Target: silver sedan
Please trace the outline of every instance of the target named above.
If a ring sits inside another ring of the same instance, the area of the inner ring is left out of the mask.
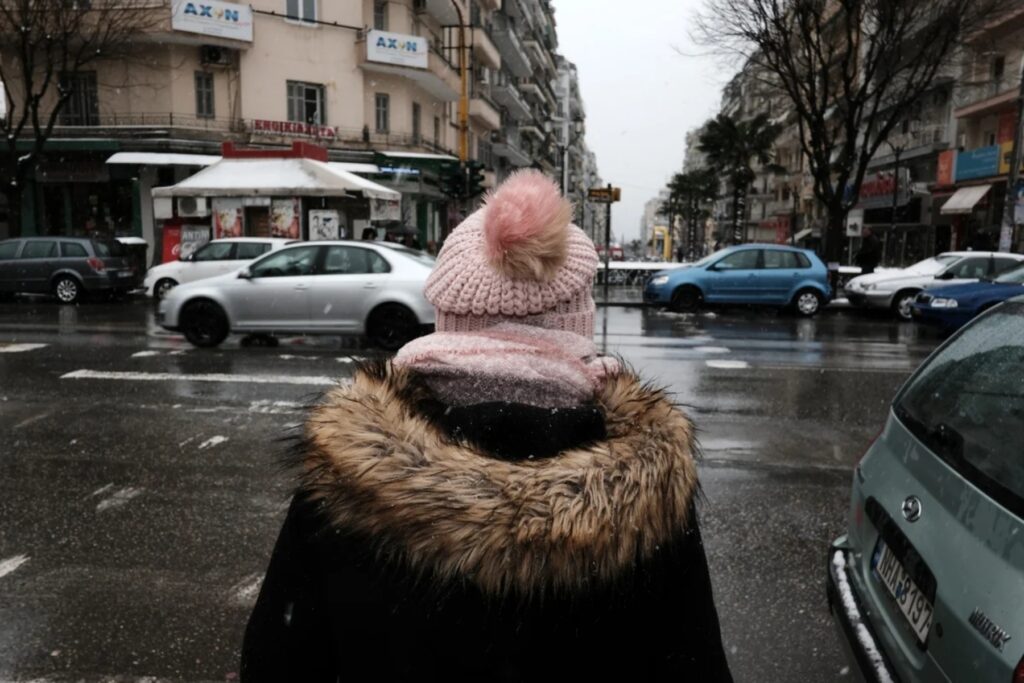
[[[385,349],[396,349],[434,324],[434,311],[423,295],[423,288],[435,262],[432,256],[394,244],[381,242],[327,241],[298,243],[273,252],[232,273],[178,286],[159,303],[158,322],[166,329],[182,332],[189,342],[200,347],[216,347],[232,332],[250,334],[366,334],[372,343]]]

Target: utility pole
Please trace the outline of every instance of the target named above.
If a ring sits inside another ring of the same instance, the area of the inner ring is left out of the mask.
[[[606,206],[606,215],[605,236],[604,243],[605,247],[604,252],[604,296],[606,305],[609,299],[610,269],[609,270],[610,258],[611,215],[612,202],[611,198],[614,192],[613,186],[609,183],[607,186],[607,191],[609,196],[609,200]]]
[[[1022,75],[1016,105],[1016,122],[1011,154],[1011,164],[1007,182],[1006,196],[1004,204],[1004,213],[1002,222],[998,249],[1002,252],[1007,252],[1011,249],[1016,220],[1015,212],[1017,200],[1017,187],[1022,159],[1022,125],[1024,117],[1024,75]]]

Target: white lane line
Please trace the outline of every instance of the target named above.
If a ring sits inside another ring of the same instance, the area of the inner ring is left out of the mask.
[[[113,489],[114,485],[113,483],[109,483],[99,488],[90,494],[90,497],[93,497],[104,494]]]
[[[17,429],[25,427],[36,422],[44,419],[48,417],[53,413],[49,412],[44,412],[28,418],[22,421],[15,425],[12,429]]]
[[[259,593],[264,576],[261,574],[251,574],[238,581],[230,590],[230,596],[233,602],[244,605],[250,605],[254,604]]]
[[[60,379],[93,379],[131,381],[175,381],[274,384],[286,384],[332,386],[338,384],[338,380],[323,376],[226,374],[222,373],[195,374],[101,371],[82,369],[63,374]]]
[[[1,578],[15,571],[29,560],[29,556],[25,555],[17,555],[0,561],[0,578]]]
[[[719,369],[745,369],[750,367],[746,361],[738,360],[707,360],[705,363],[707,367]]]
[[[102,512],[106,510],[122,506],[134,498],[143,493],[144,488],[126,487],[115,492],[109,497],[101,501],[96,508],[96,512]]]
[[[204,449],[216,446],[228,441],[228,437],[220,435],[216,435],[203,442],[198,446],[198,450],[204,450]]]
[[[281,414],[299,411],[303,409],[303,404],[290,401],[276,401],[265,399],[251,402],[248,412],[262,414]]]
[[[141,351],[132,354],[131,357],[134,358],[152,357],[161,355],[161,352],[157,351],[149,350]]]
[[[731,352],[729,348],[716,346],[697,346],[693,348],[694,352],[709,354],[726,354]]]
[[[16,353],[32,351],[46,347],[48,345],[44,343],[0,343],[0,353]]]

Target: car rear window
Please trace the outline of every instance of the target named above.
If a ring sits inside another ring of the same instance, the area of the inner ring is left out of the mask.
[[[98,257],[104,258],[112,256],[112,252],[110,246],[103,242],[93,241],[93,248],[95,252]]]
[[[901,393],[894,406],[897,417],[926,446],[986,493],[1019,516],[1024,516],[1024,398],[1024,385],[1020,370],[1024,365],[1024,304],[1010,302],[980,319],[938,352],[912,379]]]
[[[69,258],[86,258],[88,255],[85,247],[78,243],[72,242],[61,242],[61,251],[62,257]]]

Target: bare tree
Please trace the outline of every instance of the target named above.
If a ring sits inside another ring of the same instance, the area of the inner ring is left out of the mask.
[[[815,196],[828,213],[824,254],[829,263],[840,262],[846,215],[857,200],[869,160],[955,60],[960,42],[1010,6],[1012,0],[708,0],[696,21],[695,39],[721,54],[743,58],[758,73],[765,73],[766,84],[785,94],[795,112],[801,149],[808,161]]]
[[[0,77],[6,101],[6,115],[0,118],[0,131],[5,137],[7,152],[3,160],[2,189],[7,198],[9,227],[13,235],[20,234],[22,193],[27,180],[32,177],[46,144],[74,95],[82,96],[75,88],[80,75],[100,62],[126,58],[142,35],[170,16],[167,3],[155,0],[0,0]]]

